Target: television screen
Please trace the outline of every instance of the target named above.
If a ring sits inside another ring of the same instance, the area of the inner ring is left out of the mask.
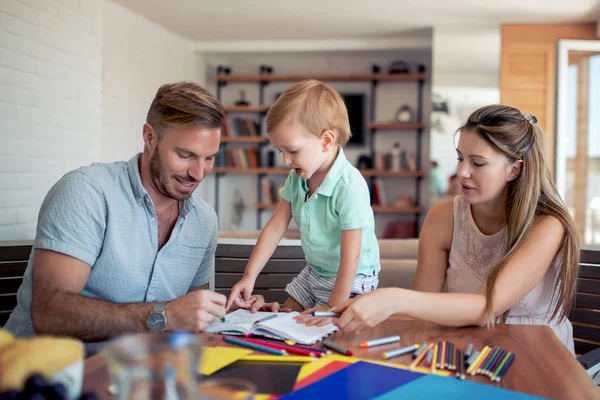
[[[365,145],[365,123],[364,118],[365,94],[349,94],[341,93],[344,99],[348,111],[350,128],[352,135],[349,141],[348,145]]]
[[[365,135],[365,95],[362,93],[342,93],[340,92],[345,102],[349,117],[349,123],[352,135],[348,143],[350,145],[362,146],[366,144]],[[276,93],[275,100],[282,94],[280,93]]]

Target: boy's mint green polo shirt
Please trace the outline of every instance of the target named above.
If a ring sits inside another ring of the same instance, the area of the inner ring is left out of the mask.
[[[346,158],[341,147],[337,157],[322,183],[313,195],[305,202],[308,191],[307,182],[291,171],[280,193],[283,199],[291,204],[292,215],[301,233],[301,242],[308,265],[319,275],[327,277],[336,277],[341,259],[341,241],[342,231],[362,228],[362,239],[359,263],[357,273],[371,275],[380,271],[378,242],[374,230],[374,216],[370,203],[370,193],[364,177]]]

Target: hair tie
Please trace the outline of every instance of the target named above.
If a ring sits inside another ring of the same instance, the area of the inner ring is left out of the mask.
[[[537,119],[534,115],[530,114],[522,113],[525,119],[531,124],[535,124],[537,123]]]

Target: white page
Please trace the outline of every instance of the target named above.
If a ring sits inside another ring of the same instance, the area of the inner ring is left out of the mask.
[[[278,317],[258,324],[257,327],[268,331],[302,344],[312,344],[318,341],[332,333],[337,331],[337,327],[331,323],[321,327],[313,326],[308,326],[296,322],[293,318],[300,314],[297,312],[293,312],[289,313],[279,313]]]
[[[226,322],[219,321],[211,323],[209,327],[204,332],[215,333],[225,331],[234,331],[239,330],[245,333],[249,333],[253,326],[254,322],[258,320],[274,314],[273,312],[261,312],[251,313],[250,311],[243,309],[239,309],[226,315],[225,318]]]

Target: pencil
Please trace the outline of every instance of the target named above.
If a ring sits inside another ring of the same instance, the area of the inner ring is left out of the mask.
[[[299,355],[301,356],[316,357],[318,353],[302,348],[298,348],[295,346],[285,344],[272,341],[257,339],[253,339],[247,338],[246,340],[257,344],[267,346],[276,349],[280,350],[284,350],[289,353]]]
[[[440,369],[445,369],[446,367],[447,359],[446,361],[447,353],[447,345],[446,341],[442,341],[441,355],[440,362]]]
[[[501,381],[500,380],[499,378],[501,374],[503,374],[506,366],[511,358],[514,358],[514,353],[508,352],[501,363],[498,367],[496,372],[494,373],[492,377],[492,381],[497,382]]]
[[[237,344],[237,345],[255,350],[262,351],[269,354],[280,355],[287,355],[287,351],[274,349],[273,348],[252,343],[242,339],[238,339],[226,336],[223,336],[223,340],[229,343]]]
[[[257,320],[252,324],[254,325],[264,322],[277,317],[279,315],[275,313],[275,314],[270,315],[261,319]]]
[[[286,357],[277,356],[253,355],[246,355],[240,359],[241,361],[260,362],[270,362],[293,363],[304,363],[316,361],[317,359],[312,357],[298,356],[284,356]]]
[[[435,363],[436,368],[441,368],[441,353],[442,343],[441,341],[437,344],[435,353],[434,355]]]
[[[448,348],[447,355],[448,353],[448,358],[447,365],[448,369],[452,370],[453,371],[455,370],[454,357],[454,346],[452,342],[448,342],[447,344]]]
[[[395,335],[397,336],[393,336],[381,338],[363,342],[359,344],[359,347],[363,348],[367,348],[372,347],[383,345],[400,341],[400,336]]]
[[[413,345],[394,350],[389,351],[382,354],[383,359],[388,359],[406,354],[413,352],[418,349],[419,349],[420,345],[419,344],[415,344]]]
[[[475,359],[470,364],[468,369],[467,370],[467,374],[474,375],[473,370],[477,367],[481,360],[485,355],[487,351],[489,351],[490,348],[486,345],[479,353]]]
[[[327,347],[342,354],[349,356],[353,355],[352,351],[349,350],[340,345],[339,345],[328,340],[323,340],[323,344]]]
[[[496,382],[500,382],[506,374],[508,370],[514,361],[516,354],[514,353],[513,352],[506,362],[502,369],[499,373],[496,378]]]
[[[461,349],[456,349],[455,357],[457,361],[456,362],[456,376],[461,379],[465,379],[464,366],[464,355]]]
[[[439,362],[439,344],[438,344],[434,346],[433,360],[438,360]],[[437,368],[435,366],[439,364],[435,361],[431,363],[431,373],[434,374],[435,374]]]
[[[428,343],[424,343],[420,345],[417,351],[412,354],[412,359],[416,359],[420,354],[426,351],[428,347]]]
[[[472,355],[473,351],[473,344],[471,343],[470,342],[467,346],[466,350],[464,354],[465,360],[466,360]]]
[[[424,364],[427,367],[431,367],[432,363],[433,355],[434,351],[433,347],[435,346],[432,344],[430,344],[426,353],[427,353],[425,357]]]
[[[413,360],[409,366],[410,370],[416,368],[425,357],[427,355],[431,352],[432,352],[434,345],[435,344],[431,343],[419,354],[419,356]],[[422,345],[419,350],[423,349]]]
[[[494,358],[495,360],[495,358],[500,350],[500,348],[496,347],[493,351],[489,353],[489,354],[484,361],[477,369],[477,374],[484,374],[484,372],[491,363]]]
[[[473,352],[470,357],[466,360],[465,364],[467,368],[473,363],[475,359],[479,356],[480,352],[480,351],[476,350],[478,351]]]
[[[492,375],[491,380],[494,381],[496,380],[497,376],[498,375],[508,359],[512,353],[511,352],[507,352],[502,359],[500,363],[496,368]]]
[[[489,376],[491,378],[495,369],[499,364],[504,357],[507,351],[503,349],[500,349],[500,351],[490,365],[486,368],[485,373],[485,375]]]

